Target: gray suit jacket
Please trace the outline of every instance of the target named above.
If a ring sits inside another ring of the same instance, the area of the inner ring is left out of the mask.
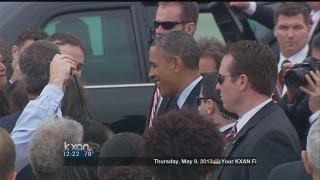
[[[268,180],[308,180],[312,180],[312,177],[306,173],[303,163],[302,159],[301,161],[296,161],[282,164],[273,169],[270,174],[268,178]]]
[[[271,101],[256,113],[238,133],[231,142],[225,149],[222,156],[226,158],[235,157],[253,157],[257,159],[257,166],[233,166],[227,165],[219,166],[217,170],[214,173],[214,179],[225,180],[265,180],[273,168],[282,163],[299,160],[301,150],[297,134],[291,123],[288,119],[283,110],[272,101]]]

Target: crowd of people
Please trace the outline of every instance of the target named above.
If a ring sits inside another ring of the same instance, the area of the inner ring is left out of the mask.
[[[42,28],[31,28],[22,32],[12,47],[12,60],[10,64],[3,40],[0,40],[0,179],[56,180],[61,179],[115,180],[119,179],[146,180],[206,180],[307,179],[320,180],[320,66],[313,69],[301,71],[304,84],[294,88],[283,82],[285,74],[310,57],[316,63],[320,63],[320,35],[319,30],[320,2],[296,3],[284,3],[275,10],[253,2],[228,2],[228,6],[242,10],[251,18],[273,30],[279,46],[279,53],[274,52],[267,44],[257,41],[245,40],[224,44],[213,38],[203,37],[197,40],[193,36],[196,30],[199,13],[198,3],[194,2],[159,2],[154,23],[156,37],[150,45],[149,53],[150,65],[149,77],[155,80],[154,95],[150,97],[151,105],[143,135],[127,132],[115,134],[106,126],[91,118],[87,109],[88,99],[81,83],[81,72],[84,67],[86,49],[80,38],[73,34],[64,32],[57,32],[49,36]],[[134,161],[114,162],[107,158],[116,158],[124,160],[129,157],[192,158],[242,158],[254,157],[258,163],[250,166],[226,164],[203,166],[196,165],[188,166],[138,164]],[[64,152],[67,144],[86,144],[100,162],[93,165],[64,165]]]

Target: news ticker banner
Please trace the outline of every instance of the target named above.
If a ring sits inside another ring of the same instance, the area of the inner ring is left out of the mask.
[[[213,158],[203,157],[205,158],[197,157],[165,157],[167,158],[161,157],[93,157],[95,156],[87,157],[79,157],[81,156],[76,157],[64,156],[63,162],[64,166],[126,166],[130,165],[130,166],[134,165],[141,166],[226,166],[224,165],[233,166],[253,166],[257,165],[257,159],[253,157],[241,157],[219,158]]]

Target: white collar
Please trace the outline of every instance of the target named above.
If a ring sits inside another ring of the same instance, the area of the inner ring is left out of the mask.
[[[271,98],[268,99],[257,106],[250,110],[246,113],[240,118],[239,119],[237,125],[237,133],[241,130],[250,119],[262,108],[268,103],[271,101]]]
[[[301,63],[307,56],[309,48],[309,46],[307,43],[301,50],[292,56],[287,59],[291,61],[290,62],[294,64]],[[281,69],[281,66],[284,60],[286,60],[286,59],[280,51],[280,57],[278,65],[278,73]]]
[[[183,90],[178,99],[177,104],[179,106],[180,110],[191,92],[198,83],[203,77],[201,76],[196,79]]]
[[[225,131],[230,128],[234,126],[235,123],[231,123],[229,124],[228,124],[220,128],[219,131],[223,133]]]

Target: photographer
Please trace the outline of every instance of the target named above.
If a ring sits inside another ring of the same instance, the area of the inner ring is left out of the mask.
[[[314,99],[311,101],[310,97],[314,96],[315,93],[310,96],[310,92],[305,91],[310,88],[310,76],[309,74],[305,75],[305,81],[307,85],[302,85],[299,87],[293,88],[289,88],[283,97],[279,100],[278,105],[283,108],[296,130],[297,131],[302,148],[305,149],[307,132],[310,126],[309,118],[313,113],[317,111],[318,107],[314,107]],[[320,34],[317,34],[312,41],[312,54],[313,60],[315,64],[320,60]],[[295,69],[293,63],[284,63],[281,70],[286,71],[289,69]],[[314,74],[311,70],[310,74]],[[312,66],[318,66],[314,65]],[[285,80],[286,82],[286,77]]]

